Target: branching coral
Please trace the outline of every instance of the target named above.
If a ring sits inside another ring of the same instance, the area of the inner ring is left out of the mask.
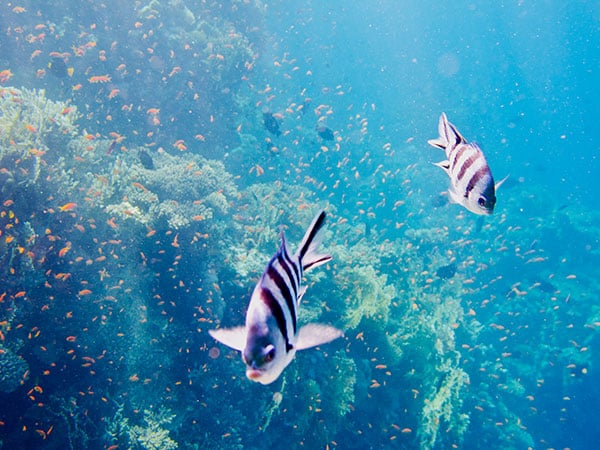
[[[339,350],[332,356],[330,364],[334,369],[336,374],[343,374],[342,378],[337,376],[332,377],[333,387],[332,392],[328,394],[328,400],[331,404],[332,412],[334,416],[342,417],[351,411],[355,400],[355,389],[357,381],[357,367],[355,362],[352,358],[345,354],[345,350]]]
[[[370,266],[346,266],[337,274],[336,283],[340,291],[340,298],[345,298],[348,303],[343,319],[344,328],[352,330],[356,328],[364,317],[375,319],[383,326],[387,325],[391,300],[396,296],[394,286],[387,284],[387,274],[377,274],[374,268]]]
[[[189,226],[195,221],[201,221],[223,216],[228,213],[230,203],[236,195],[237,191],[232,177],[220,162],[207,160],[197,155],[189,155],[185,158],[160,152],[154,155],[155,170],[145,169],[138,163],[129,162],[129,168],[124,173],[125,179],[123,195],[131,205],[137,208],[136,213],[129,216],[143,223],[151,224],[162,218],[166,219],[170,227],[177,229]],[[115,204],[109,206],[114,211],[119,211]]]
[[[434,448],[439,439],[438,434],[442,424],[447,432],[451,432],[451,439],[455,444],[460,442],[469,422],[469,416],[461,411],[463,400],[463,389],[468,384],[469,378],[466,372],[448,359],[438,371],[438,388],[431,391],[424,404],[418,434],[421,448],[429,449]]]
[[[3,171],[3,184],[0,188],[5,190],[7,181],[11,179],[13,183],[27,186],[35,183],[40,173],[40,164],[42,156],[49,151],[54,152],[58,151],[58,142],[62,136],[70,137],[76,130],[74,123],[78,115],[76,108],[61,102],[57,102],[46,99],[44,90],[37,91],[33,90],[10,88],[0,88],[0,165]]]
[[[261,273],[265,265],[279,245],[278,235],[281,230],[285,231],[290,250],[294,251],[317,209],[316,204],[311,210],[304,207],[308,203],[317,204],[309,190],[299,186],[277,183],[273,184],[253,184],[240,193],[236,208],[238,212],[234,217],[234,226],[240,238],[230,241],[226,249],[228,259],[232,267],[245,283],[249,277],[256,276]]]
[[[149,410],[144,410],[144,416],[145,426],[134,425],[129,428],[130,441],[131,441],[133,448],[138,448],[146,450],[170,450],[178,447],[178,443],[169,436],[169,431],[167,427],[172,421],[175,416],[167,410],[160,410],[158,414]]]

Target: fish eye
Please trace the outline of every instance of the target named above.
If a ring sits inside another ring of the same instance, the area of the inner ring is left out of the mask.
[[[272,345],[268,345],[270,346],[265,347],[264,361],[267,363],[272,361],[274,359],[275,355],[275,347]]]
[[[478,198],[478,202],[479,206],[483,207],[486,206],[487,199],[483,196],[481,196]]]

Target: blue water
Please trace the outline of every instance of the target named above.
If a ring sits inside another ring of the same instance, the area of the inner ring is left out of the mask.
[[[312,448],[595,448],[600,438],[596,423],[600,408],[598,380],[600,240],[598,202],[600,17],[598,2],[431,3],[427,2],[189,2],[78,2],[0,2],[0,447],[5,448]],[[298,354],[277,381],[265,387],[246,379],[240,355],[213,341],[208,329],[241,325],[252,290],[279,243],[280,230],[294,251],[314,214],[323,207],[329,216],[322,248],[333,255],[333,261],[306,274],[307,293],[301,301],[299,323],[325,322],[344,330],[345,338]],[[448,177],[432,164],[445,158],[426,141],[437,137],[437,120],[443,111],[468,141],[481,146],[496,180],[509,176],[497,192],[498,202],[492,216],[481,217],[447,201]],[[272,114],[278,129],[267,129],[263,114]],[[319,125],[333,131],[333,140],[316,132]]]

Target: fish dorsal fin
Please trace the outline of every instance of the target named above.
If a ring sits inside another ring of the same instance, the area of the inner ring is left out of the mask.
[[[465,143],[466,141],[454,125],[449,122],[445,113],[442,113],[440,117],[439,126],[440,137],[444,137],[446,141],[448,146],[454,147],[461,143]]]
[[[328,262],[332,258],[331,255],[318,253],[318,248],[321,242],[322,235],[320,232],[324,224],[326,215],[324,211],[320,211],[314,218],[305,234],[296,254],[301,262],[304,271]]]
[[[216,340],[221,343],[235,350],[241,351],[245,348],[247,334],[245,326],[238,326],[240,327],[228,328],[222,328],[213,330],[209,330],[209,334]]]
[[[438,128],[439,138],[428,140],[428,143],[433,146],[444,150],[449,147],[452,148],[461,143],[465,143],[466,141],[457,129],[448,120],[446,114],[442,111],[438,124]]]
[[[311,323],[299,328],[296,346],[296,350],[302,350],[310,348],[330,342],[344,335],[343,332],[335,327],[315,323]]]

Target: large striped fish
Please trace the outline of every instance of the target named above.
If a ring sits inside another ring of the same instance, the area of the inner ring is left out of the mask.
[[[328,262],[332,257],[327,254],[319,254],[317,250],[320,243],[320,232],[325,220],[325,212],[321,211],[312,221],[296,253],[291,255],[287,247],[283,233],[281,247],[268,264],[251,297],[246,316],[245,326],[227,329],[223,328],[208,331],[213,338],[225,345],[242,352],[242,358],[246,366],[246,375],[251,380],[265,384],[274,382],[294,357],[296,351],[309,348],[329,342],[341,336],[342,332],[334,327],[318,324],[309,324],[297,329],[297,316],[300,300],[306,289],[301,284],[303,273],[307,270]]]
[[[451,185],[449,192],[450,200],[463,206],[474,214],[485,215],[492,214],[496,201],[495,191],[504,180],[495,185],[491,171],[481,150],[476,144],[467,142],[453,125],[448,120],[444,112],[442,113],[439,120],[438,130],[440,135],[437,139],[429,140],[428,143],[445,151],[447,159],[435,164],[446,172],[450,179]]]

